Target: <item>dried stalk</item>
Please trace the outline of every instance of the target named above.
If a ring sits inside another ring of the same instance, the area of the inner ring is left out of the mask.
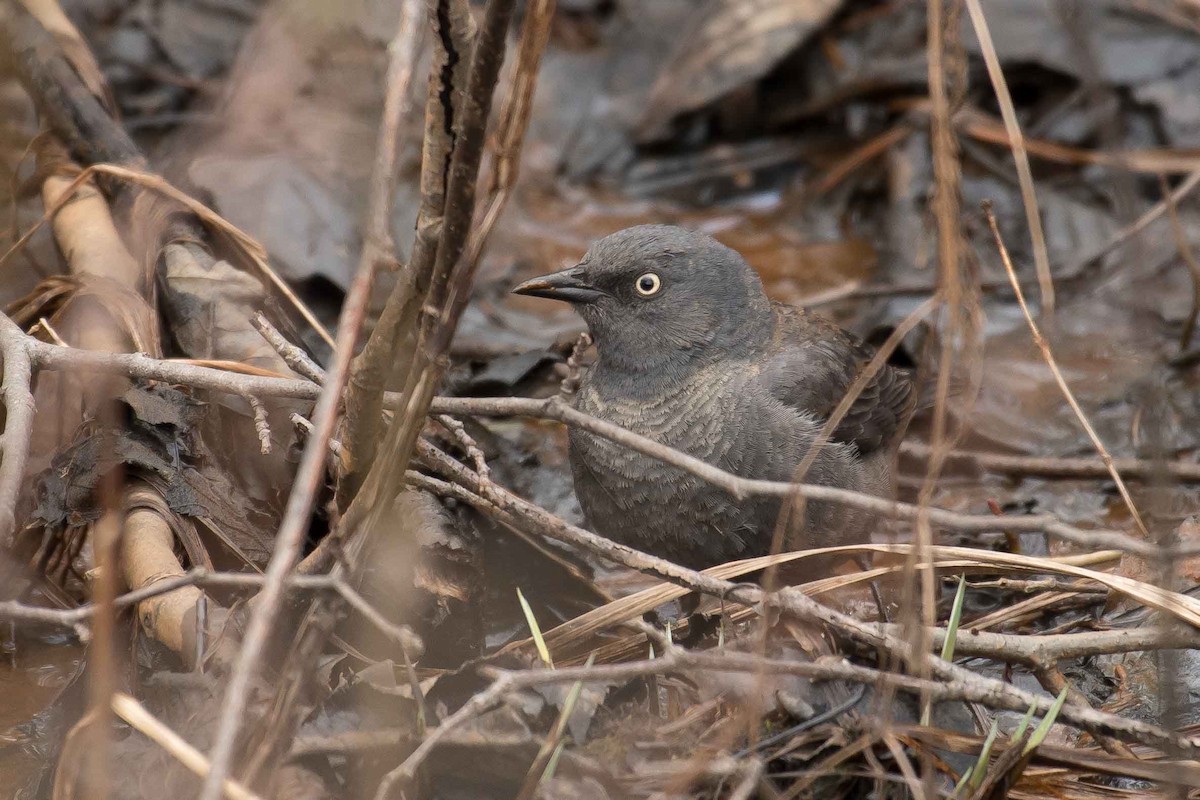
[[[257,671],[269,638],[282,607],[286,580],[299,558],[316,494],[324,474],[327,448],[335,430],[343,386],[348,375],[350,363],[365,317],[370,287],[371,269],[356,274],[340,315],[334,359],[320,392],[312,418],[314,429],[306,443],[265,574],[264,586],[251,613],[246,632],[230,675],[211,754],[212,767],[200,795],[201,800],[218,800],[224,780],[229,773],[251,681]]]
[[[1018,281],[1010,258],[999,231],[994,214],[989,204],[985,204],[984,209],[994,240],[1035,344],[1054,377],[1055,381],[1108,470],[1139,531],[1144,537],[1149,538],[1149,533],[1134,503],[1126,485],[1115,467],[1114,460],[1090,423],[1066,382],[1048,344],[1031,314]]]
[[[487,240],[509,199],[518,175],[520,156],[530,117],[532,100],[543,52],[547,42],[557,0],[535,0],[526,6],[512,87],[500,115],[501,121],[489,184],[488,195],[479,225],[472,231],[462,259],[472,272],[478,263]]]
[[[387,301],[361,353],[355,359],[346,397],[345,433],[342,438],[349,459],[338,486],[338,505],[345,510],[357,495],[374,463],[382,428],[383,391],[389,378],[406,379],[414,362],[419,309],[428,291],[446,211],[447,175],[459,128],[456,99],[465,85],[472,49],[469,33],[472,21],[465,0],[434,0],[428,17],[433,29],[433,54],[426,106],[420,185],[421,202],[416,221],[416,235],[408,263],[401,269]]]
[[[135,698],[123,693],[117,693],[112,696],[112,710],[128,724],[159,745],[189,770],[198,776],[205,777],[210,771],[210,765],[204,755],[148,711]],[[259,796],[232,779],[225,779],[222,788],[224,795],[232,800],[262,800]]]
[[[12,53],[16,74],[32,98],[40,116],[68,148],[73,158],[88,167],[79,180],[98,172],[103,178],[101,186],[111,198],[130,185],[148,188],[192,213],[172,215],[171,230],[153,232],[160,239],[176,238],[199,244],[206,240],[204,225],[209,225],[228,238],[238,252],[257,267],[268,280],[331,347],[334,341],[310,310],[266,262],[261,246],[204,206],[171,186],[159,176],[146,173],[147,161],[125,131],[72,66],[56,40],[20,2],[0,3],[0,45]],[[29,240],[30,230],[0,260],[0,264]],[[43,222],[56,212],[48,209]],[[165,242],[156,240],[150,246],[158,247]]]
[[[403,648],[414,659],[420,656],[424,645],[408,626],[392,623],[344,580],[332,575],[291,575],[284,584],[290,590],[325,591],[335,592],[382,634]],[[193,587],[231,589],[258,589],[264,585],[266,577],[258,574],[213,572],[204,568],[194,568],[176,576],[162,577],[118,597],[114,600],[114,608],[122,609]],[[32,606],[14,601],[1,601],[0,606],[0,621],[26,622],[67,627],[77,626],[96,615],[97,609],[93,603],[69,610],[50,609]]]
[[[1191,309],[1182,329],[1179,346],[1181,352],[1186,352],[1189,347],[1197,321],[1200,316],[1200,264],[1193,250],[1177,213],[1177,207],[1165,177],[1160,174],[1159,181],[1172,232],[1180,257],[1188,268],[1192,282],[1193,293]]]
[[[916,664],[943,681],[967,685],[995,707],[1023,711],[1032,706],[1042,714],[1052,706],[1052,700],[976,674],[915,647],[910,636],[896,637],[880,629],[877,624],[866,623],[820,604],[792,586],[771,594],[757,587],[719,579],[621,545],[563,521],[492,483],[480,484],[472,471],[452,460],[446,466],[454,471],[463,485],[471,490],[461,497],[469,502],[472,494],[482,499],[482,510],[499,511],[501,516],[533,524],[544,535],[580,548],[629,567],[729,601],[792,615],[802,620],[828,625],[867,647],[881,648],[892,656]],[[1200,738],[1182,736],[1156,726],[1089,709],[1066,706],[1060,718],[1090,732],[1117,737],[1127,741],[1179,748],[1189,755],[1200,754]]]
[[[402,318],[410,320],[410,326],[397,331],[402,336],[415,334],[415,346],[397,362],[397,374],[406,378],[399,402],[400,412],[383,441],[383,455],[372,463],[361,490],[347,508],[338,534],[343,537],[354,536],[359,529],[376,530],[396,493],[402,489],[404,473],[445,366],[444,355],[466,302],[456,305],[454,297],[466,297],[473,275],[470,266],[460,263],[474,211],[475,185],[494,88],[505,53],[505,38],[514,7],[514,0],[489,0],[472,52],[466,90],[456,111],[455,139],[449,163],[439,241],[428,274],[416,273],[409,292],[394,293],[388,304],[396,306]],[[364,536],[355,539],[353,548],[365,546]],[[415,304],[416,297],[424,295],[424,302]],[[427,292],[418,292],[427,281]]]
[[[1067,479],[1078,478],[1111,478],[1108,468],[1101,460],[1090,458],[1023,456],[981,451],[955,450],[948,457],[947,462],[997,473]],[[1156,471],[1161,470],[1167,477],[1186,482],[1200,482],[1200,463],[1181,461],[1158,462],[1149,459],[1127,458],[1116,458],[1112,465],[1126,478],[1154,479]],[[901,453],[918,458],[929,458],[929,447],[910,440],[901,446]]]
[[[1040,289],[1041,313],[1047,320],[1053,315],[1055,304],[1053,279],[1028,156],[1016,112],[987,23],[979,0],[965,0],[999,107],[1012,151],[1031,240],[1032,250]]]
[[[933,539],[931,503],[946,458],[953,445],[953,435],[949,428],[949,392],[957,351],[968,344],[973,332],[971,316],[977,305],[963,272],[964,251],[960,227],[961,175],[958,143],[954,127],[954,116],[963,99],[966,81],[966,62],[961,48],[958,0],[929,0],[927,7],[927,70],[931,109],[930,141],[934,180],[933,209],[936,226],[939,295],[943,301],[940,349],[930,441],[930,455],[919,491],[913,554],[905,562],[906,570],[920,568],[915,580],[905,582],[901,603],[904,622],[917,651],[924,653],[931,647],[927,632],[936,621],[936,602],[931,550]],[[923,750],[921,764],[925,785],[918,783],[907,761],[897,758],[908,781],[920,794],[932,789],[932,764]],[[929,661],[908,655],[909,668],[922,678],[931,675]],[[921,708],[928,708],[929,699],[922,697]],[[973,383],[979,385],[976,368]]]
[[[559,399],[495,398],[438,398],[431,403],[430,413],[493,417],[524,416],[552,420],[575,426],[661,460],[717,485],[739,498],[762,494],[801,497],[850,505],[879,515],[915,520],[918,508],[911,504],[892,502],[873,495],[835,488],[742,478],[647,438],[574,409]],[[14,347],[26,352],[33,366],[44,369],[92,371],[167,382],[231,394],[316,399],[322,387],[309,381],[260,377],[153,359],[135,354],[108,354],[58,346],[34,340],[6,319],[0,322],[0,353]],[[1062,522],[1052,515],[1029,515],[998,518],[990,514],[967,514],[934,508],[929,511],[931,524],[962,532],[1006,530],[1017,532],[1039,532],[1059,539],[1098,548],[1114,548],[1145,557],[1186,557],[1200,554],[1200,543],[1185,543],[1166,548],[1114,531],[1101,529],[1085,530]],[[392,394],[385,397],[387,406],[395,408],[399,396]],[[1072,460],[1065,460],[1064,470],[1083,468]],[[319,558],[306,562],[309,571],[323,561]],[[0,479],[6,473],[0,465]]]

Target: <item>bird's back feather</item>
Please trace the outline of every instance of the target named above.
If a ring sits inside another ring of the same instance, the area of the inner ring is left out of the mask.
[[[769,356],[760,374],[760,379],[772,395],[789,406],[822,420],[828,420],[847,393],[872,360],[875,351],[856,337],[822,318],[790,306],[772,303],[776,329],[769,345]],[[864,456],[882,449],[892,442],[915,409],[916,395],[911,377],[904,371],[884,363],[867,382],[833,432],[832,440],[855,445]]]

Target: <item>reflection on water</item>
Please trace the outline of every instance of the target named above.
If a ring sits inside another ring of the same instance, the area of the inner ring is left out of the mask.
[[[81,666],[82,648],[74,637],[61,634],[51,634],[36,638],[26,635],[14,636],[11,626],[5,625],[0,646],[0,765],[0,797],[15,798],[44,765],[45,745],[37,735],[38,724],[30,724],[38,713],[44,711],[55,697],[69,682]]]

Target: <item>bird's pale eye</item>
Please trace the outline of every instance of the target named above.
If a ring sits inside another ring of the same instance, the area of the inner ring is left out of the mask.
[[[652,272],[647,272],[638,277],[635,283],[635,287],[638,293],[643,296],[650,296],[655,294],[661,289],[661,280],[657,274]]]

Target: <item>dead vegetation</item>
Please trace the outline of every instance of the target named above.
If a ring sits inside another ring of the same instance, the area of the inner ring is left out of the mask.
[[[0,787],[22,797],[518,797],[1189,797],[1200,787],[1200,624],[1195,359],[1199,163],[1200,9],[1190,2],[708,0],[698,12],[686,3],[408,0],[362,4],[146,1],[116,12],[86,1],[2,0],[0,49],[7,72],[0,132],[14,221],[0,261],[3,433],[0,437],[0,620],[6,623],[0,723]],[[504,293],[517,277],[579,255],[589,238],[637,220],[704,226],[745,253],[776,297],[819,306],[880,346],[826,427],[831,431],[880,363],[907,359],[927,377],[929,404],[900,450],[900,501],[801,483],[746,479],[575,410],[569,401],[590,346],[573,319],[541,316]],[[563,426],[576,426],[677,466],[741,498],[763,493],[848,504],[879,512],[888,522],[870,545],[776,554],[695,571],[606,540],[581,527],[565,470]],[[834,553],[848,568],[795,585],[788,568]],[[228,70],[228,91],[215,103],[211,85]]]

